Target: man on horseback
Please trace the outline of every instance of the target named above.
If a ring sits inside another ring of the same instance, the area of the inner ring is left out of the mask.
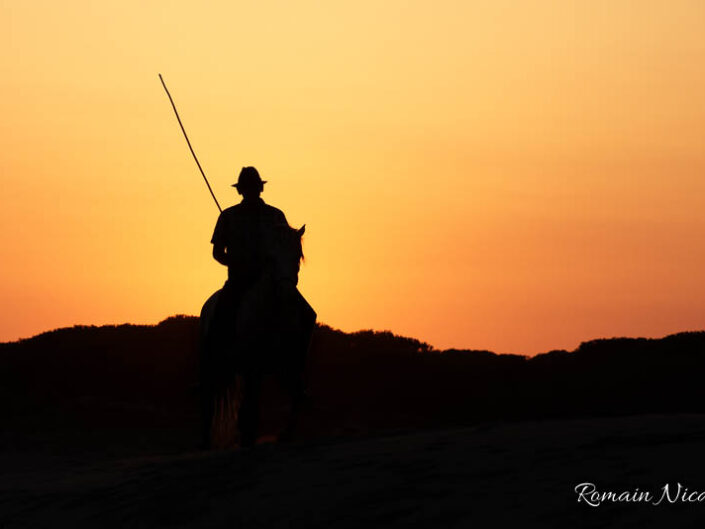
[[[261,234],[264,225],[289,225],[282,211],[266,204],[260,197],[265,181],[261,180],[259,173],[254,167],[244,167],[241,171],[237,183],[232,185],[244,199],[240,203],[224,210],[218,218],[212,239],[213,249],[213,257],[220,263],[228,267],[228,281],[238,285],[252,284],[258,279],[264,267]]]
[[[218,302],[219,328],[231,330],[235,327],[235,321],[223,321],[228,315],[232,316],[240,307],[243,297],[259,280],[267,267],[264,236],[266,230],[274,226],[289,226],[284,213],[277,208],[267,205],[260,197],[264,182],[255,167],[242,167],[237,183],[233,185],[242,197],[241,203],[223,210],[219,217],[212,237],[213,255],[216,261],[228,267],[228,278]],[[238,416],[238,427],[240,431],[242,446],[252,445],[255,440],[259,415],[259,398],[262,380],[261,372],[254,366],[251,358],[249,366],[241,353],[238,366],[234,368],[243,375],[243,397]],[[229,342],[222,333],[219,342]]]

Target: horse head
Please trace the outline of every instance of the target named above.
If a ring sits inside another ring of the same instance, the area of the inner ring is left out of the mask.
[[[296,286],[298,282],[298,275],[300,268],[300,264],[304,259],[302,244],[302,238],[305,231],[305,224],[299,229],[292,228],[287,224],[276,224],[265,231],[264,244],[265,254],[267,259],[269,271],[276,282],[287,282]]]

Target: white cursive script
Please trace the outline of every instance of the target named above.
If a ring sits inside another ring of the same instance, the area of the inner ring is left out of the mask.
[[[578,503],[584,502],[591,507],[598,507],[604,502],[650,502],[654,499],[649,491],[641,491],[637,488],[633,491],[598,491],[594,483],[585,482],[580,484],[575,487],[575,491],[578,495]]]
[[[705,501],[705,491],[691,490],[679,483],[675,487],[668,483],[659,489],[660,493],[658,499],[649,491],[643,491],[639,489],[618,491],[599,491],[595,484],[590,482],[584,482],[575,487],[578,503],[584,503],[591,507],[598,507],[605,502],[614,503],[645,503],[657,506],[664,502],[671,503],[699,503]]]

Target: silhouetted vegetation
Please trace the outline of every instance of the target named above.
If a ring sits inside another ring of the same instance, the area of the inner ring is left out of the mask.
[[[495,420],[645,413],[705,412],[705,387],[699,379],[705,368],[705,332],[686,332],[659,339],[627,338],[602,339],[585,342],[574,352],[554,351],[530,358],[518,355],[498,355],[488,351],[455,350],[439,351],[418,340],[396,336],[389,332],[364,331],[347,334],[321,324],[316,330],[306,373],[313,402],[302,425],[301,437],[348,434],[391,429],[456,426]],[[163,427],[186,431],[197,430],[196,388],[198,375],[197,348],[197,318],[177,315],[154,326],[126,325],[59,329],[17,342],[0,344],[0,405],[5,430],[79,429],[107,427],[127,429]]]

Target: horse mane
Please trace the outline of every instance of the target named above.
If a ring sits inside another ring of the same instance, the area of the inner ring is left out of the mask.
[[[301,235],[299,239],[300,251],[300,261],[301,263],[305,263],[305,258],[303,250],[303,241],[304,235]]]
[[[298,234],[299,230],[293,227],[287,222],[283,222],[272,226],[276,229],[282,230],[286,229],[288,230],[287,235],[291,235]],[[300,264],[305,262],[305,258],[303,250],[303,235],[299,236],[297,243],[298,245],[298,255]]]

